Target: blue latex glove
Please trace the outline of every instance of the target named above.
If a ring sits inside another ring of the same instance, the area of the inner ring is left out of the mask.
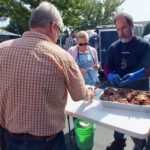
[[[116,86],[118,86],[118,85],[122,79],[121,78],[118,74],[112,72],[110,73],[109,73],[107,77],[110,82],[112,83]]]
[[[120,88],[122,86],[126,86],[133,83],[134,82],[141,79],[145,77],[145,69],[144,68],[135,72],[131,73],[128,74],[123,77],[121,82],[119,84]]]

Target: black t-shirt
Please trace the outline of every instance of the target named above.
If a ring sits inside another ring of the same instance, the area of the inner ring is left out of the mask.
[[[147,42],[142,39],[142,38],[136,36],[132,38],[130,42],[126,43],[124,43],[119,40],[113,43],[109,48],[108,53],[105,64],[109,69],[115,72],[121,76],[119,77],[122,77],[127,74],[135,71],[140,69],[144,67],[150,66],[150,43]],[[143,84],[139,81],[137,81],[138,83],[139,84],[133,83],[134,86],[133,87],[131,84],[131,88],[138,89],[147,90],[147,87],[145,89],[144,87],[146,84],[147,81],[147,85],[148,85],[148,79],[145,83],[142,80]],[[129,87],[130,87],[130,86],[126,86]]]
[[[127,43],[124,43],[119,40],[114,43],[110,46],[108,51],[108,55],[106,59],[105,65],[120,75],[121,77],[127,74],[135,71],[144,67],[149,66],[150,66],[150,44],[139,37],[133,37],[131,41]]]

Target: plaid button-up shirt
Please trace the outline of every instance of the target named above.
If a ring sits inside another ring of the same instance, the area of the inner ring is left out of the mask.
[[[42,34],[34,32],[29,31],[24,33],[22,37],[18,39],[4,42],[0,44],[0,122],[1,126],[7,129],[13,133],[29,133],[38,136],[45,136],[52,135],[60,131],[64,128],[65,124],[65,120],[64,111],[66,103],[67,97],[67,89],[70,93],[70,94],[74,100],[87,99],[88,96],[84,81],[78,67],[73,59],[70,54],[53,43],[52,43],[48,37]]]

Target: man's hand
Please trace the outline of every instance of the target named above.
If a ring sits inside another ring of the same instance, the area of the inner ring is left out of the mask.
[[[118,85],[121,81],[122,80],[120,76],[117,74],[112,72],[110,73],[109,73],[107,77],[110,82],[116,86],[118,86]]]
[[[135,72],[131,73],[128,74],[123,77],[121,82],[119,84],[120,88],[122,86],[126,86],[132,84],[132,83],[145,77],[145,69],[144,68]]]
[[[89,87],[88,90],[89,100],[87,101],[91,102],[92,102],[92,101],[95,96],[95,91],[93,87]]]
[[[88,71],[86,69],[80,69],[82,75],[83,75]]]

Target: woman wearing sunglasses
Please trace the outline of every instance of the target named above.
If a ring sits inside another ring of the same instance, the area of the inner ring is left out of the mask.
[[[80,69],[85,81],[85,84],[94,85],[95,85],[95,83],[99,82],[98,76],[97,76],[99,68],[100,68],[98,61],[98,58],[96,49],[88,45],[89,37],[86,31],[81,31],[77,33],[77,45],[72,47],[68,49],[68,51],[73,57],[77,63]]]

